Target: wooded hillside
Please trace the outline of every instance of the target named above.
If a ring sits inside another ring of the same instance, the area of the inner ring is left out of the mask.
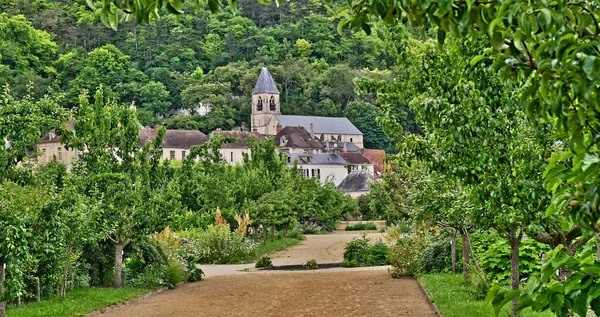
[[[243,125],[249,126],[251,92],[261,66],[268,66],[281,90],[282,113],[289,114],[331,116],[346,116],[364,133],[366,148],[391,149],[391,144],[375,121],[381,112],[371,94],[358,94],[354,80],[363,77],[386,79],[395,77],[390,67],[395,66],[394,47],[385,43],[386,29],[375,29],[376,36],[368,36],[362,31],[337,33],[336,28],[341,16],[335,14],[339,6],[335,2],[327,6],[317,1],[299,1],[285,4],[278,9],[274,4],[263,5],[251,0],[240,0],[238,12],[227,9],[214,15],[203,9],[197,12],[190,6],[185,9],[196,13],[178,16],[164,14],[160,21],[143,25],[122,21],[117,32],[101,24],[99,16],[79,0],[0,0],[0,85],[9,84],[13,95],[23,97],[29,89],[37,98],[47,93],[61,96],[65,107],[74,107],[82,90],[94,91],[101,84],[105,93],[123,103],[135,103],[141,123],[145,125],[164,124],[171,129],[198,129],[207,133],[217,128],[228,129]],[[210,103],[212,110],[207,116],[172,116],[176,109],[191,110]],[[413,120],[407,120],[406,129],[414,131],[416,127]],[[400,118],[406,117],[407,113],[398,113]]]

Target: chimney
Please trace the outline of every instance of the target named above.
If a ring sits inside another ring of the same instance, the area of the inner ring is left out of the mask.
[[[347,151],[347,142],[343,142],[343,152],[346,153]]]
[[[310,134],[311,138],[315,139],[314,138],[314,125],[311,121],[310,126]]]
[[[279,122],[276,127],[276,134],[279,134],[282,130],[283,128],[281,124]]]
[[[158,133],[159,128],[160,126],[159,125],[155,125],[153,131],[154,129],[154,134],[157,135]]]

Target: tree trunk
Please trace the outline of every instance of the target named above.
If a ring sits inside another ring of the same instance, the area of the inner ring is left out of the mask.
[[[464,280],[468,282],[470,270],[469,267],[469,251],[470,249],[468,237],[468,230],[465,228],[461,228],[462,247],[463,265],[463,272]]]
[[[456,272],[456,230],[454,229],[452,229],[450,236],[451,249],[452,265],[452,274],[455,274]]]
[[[254,240],[258,243],[260,241],[258,231],[259,231],[259,227],[258,226],[254,228],[254,233],[253,231],[254,236]]]
[[[263,225],[263,242],[265,246],[267,243],[267,231],[268,231],[266,226]]]
[[[115,244],[115,282],[114,287],[117,288],[121,288],[122,286],[122,269],[123,253],[124,247],[129,243],[124,241],[120,240],[120,242]]]
[[[275,238],[274,240],[275,236],[275,226],[273,223],[271,226],[271,242],[274,242]]]
[[[596,235],[597,241],[597,246],[596,261],[600,261],[600,233],[597,233],[597,237]]]
[[[70,262],[70,258],[72,250],[72,241],[69,241],[69,245],[67,250],[65,266],[64,266],[62,282],[59,292],[59,296],[64,299],[66,296],[67,281]]]
[[[509,241],[511,249],[511,290],[519,290],[519,255],[520,235],[517,235],[516,232],[512,231],[509,237]],[[517,298],[511,301],[511,316],[518,316],[516,310]]]
[[[4,262],[0,261],[0,299],[2,298],[4,285],[5,277],[5,273],[6,265]],[[5,317],[5,306],[4,302],[0,301],[0,317]]]
[[[41,300],[41,291],[40,278],[38,277],[36,277],[36,301],[39,303]]]

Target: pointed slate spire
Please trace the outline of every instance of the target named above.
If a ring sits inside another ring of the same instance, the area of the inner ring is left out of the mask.
[[[252,94],[270,93],[275,94],[280,94],[273,79],[270,73],[266,67],[263,67],[260,74],[255,87]]]

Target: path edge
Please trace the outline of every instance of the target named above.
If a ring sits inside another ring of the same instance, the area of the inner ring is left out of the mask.
[[[89,317],[101,316],[106,312],[131,304],[131,302],[141,298],[145,298],[170,290],[166,287],[161,287],[156,289],[140,295],[129,299],[125,301],[100,308],[91,312],[86,313],[80,316]],[[177,285],[179,286],[186,282],[182,282]]]
[[[434,310],[437,315],[438,316],[443,317],[437,306],[433,300],[432,297],[423,286],[419,278],[415,278],[421,290],[425,295],[427,298],[430,305]]]

